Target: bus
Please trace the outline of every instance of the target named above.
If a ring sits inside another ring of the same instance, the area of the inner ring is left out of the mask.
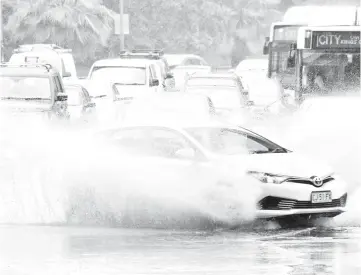
[[[359,25],[359,16],[361,16],[360,8],[353,6],[297,6],[289,9],[285,13],[281,22],[272,23],[270,30],[270,36],[266,38],[263,50],[263,54],[268,56],[268,65],[267,76],[270,78],[277,77],[284,89],[295,91],[296,89],[296,67],[287,65],[292,45],[297,44],[299,28],[309,26],[346,26]]]
[[[291,68],[295,70],[295,90],[296,100],[299,101],[307,95],[314,93],[315,88],[326,90],[328,94],[339,93],[360,93],[360,47],[361,43],[360,32],[360,25],[356,26],[313,26],[301,27],[298,31],[297,43],[292,43],[290,49],[290,53],[287,59],[287,68]],[[315,82],[316,75],[319,75],[322,82],[317,88]]]

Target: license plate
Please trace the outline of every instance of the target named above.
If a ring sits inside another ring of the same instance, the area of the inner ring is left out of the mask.
[[[323,203],[332,202],[332,193],[330,191],[326,191],[324,192],[312,192],[311,197],[311,202],[314,203]]]

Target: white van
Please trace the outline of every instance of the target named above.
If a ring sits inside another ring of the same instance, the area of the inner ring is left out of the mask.
[[[36,63],[45,63],[50,64],[54,67],[59,71],[61,76],[66,79],[77,79],[77,75],[76,68],[74,60],[71,49],[64,49],[52,44],[31,44],[27,45],[21,45],[16,49],[14,50],[9,62],[13,64]]]

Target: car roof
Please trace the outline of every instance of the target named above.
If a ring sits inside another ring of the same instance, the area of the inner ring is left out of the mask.
[[[203,59],[201,56],[193,54],[164,54],[165,59],[166,59],[170,66],[179,65],[184,59],[191,58]]]
[[[133,121],[126,121],[120,126],[107,127],[107,128],[101,130],[113,130],[129,128],[148,127],[155,127],[162,128],[162,127],[171,129],[176,130],[182,130],[185,128],[201,127],[218,128],[237,128],[218,120],[208,119],[202,119],[200,120],[187,118],[183,119],[180,118],[175,121],[172,119],[163,118],[165,119],[156,119],[137,121],[139,120]]]
[[[164,54],[164,57],[179,57],[180,59],[183,58],[187,58],[191,57],[202,58],[198,55],[192,54],[176,54],[171,53],[167,54]]]
[[[177,91],[173,92],[161,92],[157,94],[142,97],[136,100],[142,101],[144,101],[143,100],[148,102],[151,101],[156,101],[164,99],[167,100],[180,100],[184,99],[188,100],[199,99],[205,99],[208,97],[206,96],[197,94],[193,94]]]
[[[48,76],[49,74],[53,74],[57,73],[57,70],[51,69],[48,70],[44,68],[40,67],[18,67],[12,66],[14,67],[0,67],[0,75],[7,76],[15,76],[19,75],[24,76]]]
[[[132,59],[120,58],[115,58],[113,59],[104,59],[96,61],[93,65],[94,67],[103,66],[107,66],[111,67],[114,66],[114,67],[118,66],[122,66],[141,67],[145,67],[150,64],[154,64],[157,60],[152,60],[141,58],[137,59],[133,58]]]
[[[221,73],[209,72],[205,72],[201,71],[203,72],[195,72],[194,74],[190,75],[190,78],[222,78],[233,79],[237,79],[238,77],[236,74],[232,73]]]

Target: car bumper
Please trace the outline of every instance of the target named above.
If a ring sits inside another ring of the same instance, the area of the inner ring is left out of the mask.
[[[330,216],[335,216],[340,214],[346,211],[346,207],[331,207],[329,208],[305,209],[301,209],[281,210],[257,210],[256,213],[256,217],[259,219],[267,219],[280,217],[291,216],[305,215]]]
[[[259,198],[258,208],[256,214],[257,218],[268,218],[297,215],[316,215],[335,216],[346,211],[347,195],[346,183],[339,177],[335,176],[333,180],[324,184],[322,187],[316,187],[310,184],[288,182],[280,184],[266,184],[262,186],[262,194]],[[332,193],[332,202],[312,203],[311,198],[313,192],[325,192],[326,190]]]

